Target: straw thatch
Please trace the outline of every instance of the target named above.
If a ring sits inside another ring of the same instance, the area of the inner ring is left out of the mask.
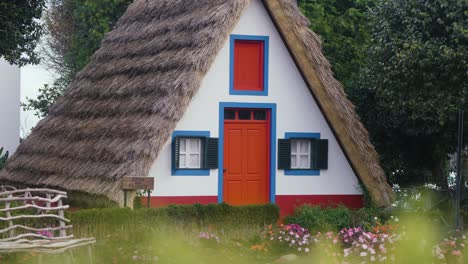
[[[18,183],[33,186],[48,186],[105,195],[113,200],[121,201],[120,180],[123,176],[147,176],[151,166],[185,111],[189,102],[199,89],[201,81],[245,9],[252,0],[136,0],[118,22],[115,29],[105,37],[100,48],[92,57],[89,64],[79,73],[66,92],[52,108],[48,116],[39,123],[10,159],[5,169],[0,172],[0,182]],[[340,84],[333,78],[329,63],[322,55],[319,39],[308,27],[308,21],[300,14],[294,0],[264,0],[265,4],[310,87],[359,177],[369,190],[379,205],[388,205],[391,200],[391,192],[380,167],[377,155],[369,141],[367,132],[359,121],[351,104],[347,99]],[[313,71],[313,79],[308,75]]]

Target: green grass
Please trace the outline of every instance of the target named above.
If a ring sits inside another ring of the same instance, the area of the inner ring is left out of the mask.
[[[68,213],[74,227],[75,237],[95,237],[97,241],[93,248],[93,263],[198,263],[213,264],[217,263],[236,264],[242,263],[257,264],[274,263],[283,254],[294,253],[302,256],[293,264],[312,263],[329,263],[333,259],[331,255],[344,252],[340,244],[332,245],[322,242],[312,246],[310,254],[304,255],[287,249],[280,251],[254,251],[250,247],[266,243],[262,235],[265,229],[264,225],[275,224],[278,218],[276,206],[262,206],[233,207],[225,205],[212,205],[208,206],[197,205],[193,206],[172,206],[167,208],[134,210],[114,208],[85,210]],[[435,263],[431,253],[432,246],[448,234],[427,217],[408,216],[401,216],[401,230],[408,235],[396,244],[395,257],[401,263],[415,263],[417,259]],[[305,207],[295,214],[296,219],[310,225],[313,230],[332,228],[355,223],[372,222],[374,216],[379,216],[381,210],[366,208],[354,211],[345,208],[321,209],[314,207]],[[56,256],[52,255],[42,255],[43,263],[58,264],[64,263],[73,256],[73,263],[89,263],[87,247],[75,249],[69,253]],[[0,256],[0,263],[18,264],[27,263],[37,263],[38,254],[10,254]],[[220,243],[198,239],[199,232],[208,232],[216,234],[220,239]],[[350,263],[361,263],[354,259],[349,259]]]

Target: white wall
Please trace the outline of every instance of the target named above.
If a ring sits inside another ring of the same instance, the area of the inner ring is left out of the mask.
[[[13,66],[1,58],[0,59],[0,148],[3,147],[7,149],[10,153],[14,152],[19,144],[20,130],[20,70],[17,66]]]
[[[176,130],[193,130],[210,131],[212,137],[219,137],[219,102],[277,103],[277,138],[284,138],[285,132],[321,132],[321,138],[329,139],[329,169],[321,171],[320,176],[284,176],[284,170],[276,170],[276,195],[287,195],[360,194],[356,177],[302,78],[279,34],[260,0],[254,0],[240,19],[232,34],[255,35],[269,35],[269,96],[249,96],[229,95],[229,62],[230,45],[228,39],[205,78],[199,91],[189,106],[187,111],[177,126]],[[156,186],[153,195],[158,196],[218,196],[218,170],[211,170],[210,176],[171,176],[171,143],[169,139],[150,171],[150,176],[155,177]]]

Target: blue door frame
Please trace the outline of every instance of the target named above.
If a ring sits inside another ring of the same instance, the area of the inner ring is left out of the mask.
[[[275,203],[276,191],[276,104],[270,103],[251,103],[229,102],[220,102],[219,107],[219,129],[218,160],[218,202],[221,203],[223,202],[223,181],[224,159],[224,112],[225,108],[238,108],[261,109],[268,109],[271,111],[270,130],[270,179],[269,177],[270,184],[270,188],[269,199],[271,203]]]

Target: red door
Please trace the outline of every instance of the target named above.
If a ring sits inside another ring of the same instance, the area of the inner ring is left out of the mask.
[[[233,111],[228,115],[225,114],[224,131],[224,167],[223,190],[223,201],[232,205],[263,204],[268,202],[269,188],[269,158],[269,114],[267,110],[229,109],[226,111]]]

